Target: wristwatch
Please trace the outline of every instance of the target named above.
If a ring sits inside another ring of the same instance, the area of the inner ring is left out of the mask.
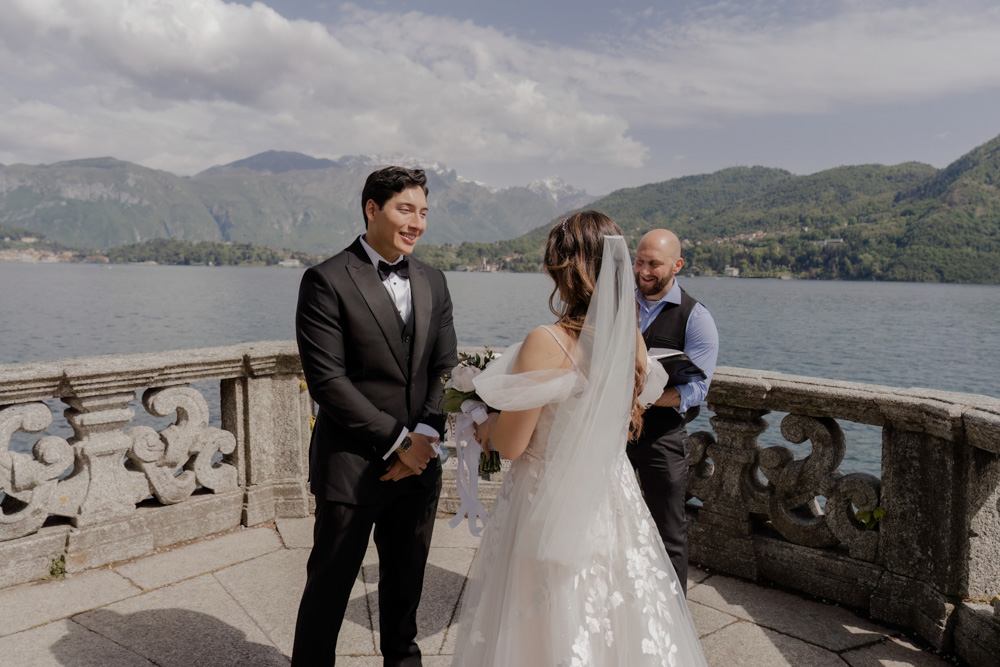
[[[413,442],[411,437],[408,433],[404,438],[401,443],[398,447],[397,452],[401,453],[405,452],[412,446]]]

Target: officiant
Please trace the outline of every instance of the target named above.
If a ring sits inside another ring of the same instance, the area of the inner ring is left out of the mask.
[[[637,247],[633,267],[637,286],[636,297],[639,308],[638,323],[648,351],[683,351],[665,358],[664,363],[670,377],[661,397],[645,411],[642,435],[628,444],[627,453],[638,474],[644,497],[680,581],[686,592],[688,561],[685,490],[688,472],[688,436],[685,425],[698,414],[700,403],[705,399],[717,360],[719,341],[715,323],[707,308],[684,291],[674,277],[684,265],[679,238],[667,229],[657,229],[645,234]]]

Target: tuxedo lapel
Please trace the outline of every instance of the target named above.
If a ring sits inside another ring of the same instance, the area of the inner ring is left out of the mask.
[[[366,254],[363,259],[359,254],[364,256],[364,250],[360,245],[360,240],[350,247],[352,251],[348,266],[348,273],[363,296],[383,335],[401,371],[407,374],[406,353],[401,338],[398,322],[398,313],[378,275],[376,269],[367,259]]]
[[[414,375],[428,340],[432,302],[430,286],[422,265],[411,260],[410,265],[410,287],[413,309],[412,313],[414,328],[414,338],[412,355],[410,363],[410,377]]]

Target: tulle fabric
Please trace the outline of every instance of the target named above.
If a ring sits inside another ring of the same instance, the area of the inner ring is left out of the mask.
[[[520,347],[515,345],[474,381],[478,394],[492,406],[512,411],[544,406],[527,450],[512,465],[501,487],[463,594],[453,665],[464,667],[545,667],[706,665],[681,589],[642,497],[625,453],[635,353],[634,285],[627,250],[621,237],[606,237],[604,263],[572,369],[514,374],[510,371]]]

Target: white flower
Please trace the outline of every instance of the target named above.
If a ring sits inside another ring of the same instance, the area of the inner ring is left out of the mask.
[[[474,378],[480,374],[481,370],[473,366],[459,365],[452,371],[451,382],[455,389],[462,392],[471,392],[475,390],[473,382]]]

